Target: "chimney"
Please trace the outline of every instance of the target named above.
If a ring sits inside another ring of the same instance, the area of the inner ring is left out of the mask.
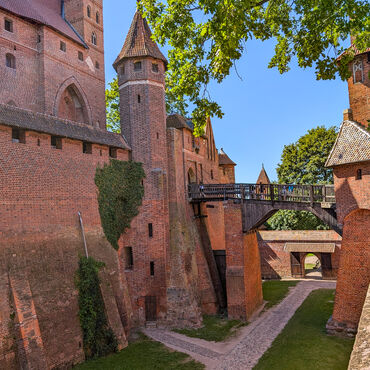
[[[353,116],[352,109],[349,108],[349,109],[344,110],[343,115],[343,119],[344,121],[348,120],[349,121],[353,121]]]

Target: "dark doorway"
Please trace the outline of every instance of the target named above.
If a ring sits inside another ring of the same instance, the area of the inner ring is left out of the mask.
[[[157,307],[156,296],[146,296],[145,299],[145,309],[146,321],[156,321],[157,319]]]
[[[215,250],[213,251],[217,267],[221,282],[223,290],[226,295],[227,290],[226,289],[226,251],[224,250]],[[227,296],[225,297],[226,301],[226,305],[227,303]]]

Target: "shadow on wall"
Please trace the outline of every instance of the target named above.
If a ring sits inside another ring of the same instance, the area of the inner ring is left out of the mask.
[[[279,258],[275,252],[274,252],[270,246],[262,242],[262,247],[259,248],[260,255],[261,261],[261,271],[262,279],[281,279],[281,275],[273,268],[272,267],[270,263],[273,260],[279,260]],[[259,243],[260,245],[260,241],[259,239]]]

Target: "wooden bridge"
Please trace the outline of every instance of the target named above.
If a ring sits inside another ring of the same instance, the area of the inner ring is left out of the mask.
[[[311,212],[340,234],[343,232],[337,222],[335,209],[336,205],[335,194],[333,185],[299,185],[265,184],[190,184],[188,190],[189,201],[193,203],[223,201],[231,200],[238,201],[242,204],[243,210],[243,231],[247,232],[260,226],[265,222],[276,212],[281,209],[288,210],[302,211],[303,210]]]

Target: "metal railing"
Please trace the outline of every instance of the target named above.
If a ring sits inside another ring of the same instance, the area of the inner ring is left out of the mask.
[[[329,203],[333,204],[336,202],[334,189],[334,185],[295,185],[273,184],[189,184],[189,200],[194,201],[220,200],[235,199],[288,202],[315,203]]]

